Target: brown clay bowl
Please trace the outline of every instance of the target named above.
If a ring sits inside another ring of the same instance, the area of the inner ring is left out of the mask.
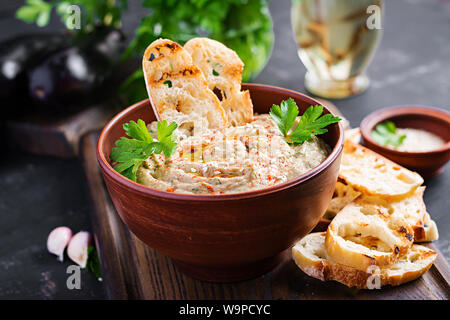
[[[312,230],[323,215],[332,196],[337,179],[343,143],[343,128],[339,123],[329,126],[329,132],[321,136],[332,148],[332,152],[323,163],[296,179],[266,189],[232,194],[214,195],[197,195],[173,193],[152,189],[129,180],[112,169],[108,156],[115,141],[125,135],[121,125],[132,120],[142,119],[148,123],[156,119],[148,100],[144,100],[129,107],[117,115],[105,126],[98,140],[97,156],[109,193],[117,211],[123,221],[136,236],[149,246],[172,258],[178,267],[187,274],[198,279],[221,282],[227,282],[248,279],[261,275],[277,265],[284,251]],[[247,84],[242,87],[250,91],[256,113],[267,113],[272,105],[290,97],[294,99],[303,113],[310,105],[319,103],[308,96],[290,90],[258,84]]]
[[[363,143],[367,147],[395,162],[409,169],[417,172],[425,178],[430,178],[435,176],[441,172],[444,166],[450,159],[450,114],[448,111],[432,107],[418,106],[397,106],[378,110],[365,117],[361,123],[360,127]],[[376,143],[370,136],[376,125],[388,120],[394,122],[398,128],[410,128],[426,130],[442,138],[446,143],[444,146],[438,149],[426,152],[407,152],[394,150]]]

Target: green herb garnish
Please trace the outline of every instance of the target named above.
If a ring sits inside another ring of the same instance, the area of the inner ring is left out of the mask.
[[[168,125],[166,120],[157,123],[157,137],[158,141],[154,141],[148,130],[144,121],[140,119],[136,122],[132,121],[123,125],[125,132],[131,139],[123,137],[115,142],[116,147],[112,148],[110,156],[111,160],[118,163],[114,167],[115,170],[131,180],[136,181],[136,172],[144,161],[153,153],[159,154],[163,152],[168,159],[174,152],[176,145],[176,137],[173,133],[177,126],[174,121]]]
[[[219,73],[214,69],[213,68],[212,73],[214,76],[219,76]]]
[[[395,124],[391,121],[387,121],[377,125],[371,133],[371,137],[379,144],[383,146],[391,145],[397,147],[401,145],[406,137],[406,135],[401,135],[397,133],[397,129]]]
[[[77,31],[87,31],[92,30],[96,25],[110,26],[119,28],[121,24],[121,13],[126,10],[128,6],[127,0],[99,0],[95,1],[89,0],[55,0],[51,1],[39,0],[26,0],[24,4],[16,11],[15,16],[19,19],[28,23],[36,23],[39,27],[43,27],[49,24],[52,10],[54,9],[67,29],[72,30],[74,26],[72,26],[74,10],[71,6],[75,5],[82,8],[82,19],[80,19],[80,25]]]
[[[101,272],[99,260],[97,251],[94,246],[89,246],[88,249],[88,258],[86,264],[86,268],[92,272],[97,278],[101,278]]]
[[[293,99],[290,98],[281,102],[280,105],[273,105],[270,111],[270,115],[275,122],[288,143],[293,144],[301,144],[310,139],[314,135],[318,135],[326,133],[328,130],[324,128],[331,124],[339,122],[342,119],[331,114],[326,114],[322,116],[323,110],[323,106],[319,105],[309,107],[301,117],[296,127],[293,130],[292,127],[299,113],[298,107]]]
[[[167,80],[162,83],[165,84],[170,88],[172,87],[172,82],[169,80]]]

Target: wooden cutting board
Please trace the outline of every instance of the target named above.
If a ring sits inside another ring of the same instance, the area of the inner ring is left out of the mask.
[[[5,138],[11,148],[16,150],[38,155],[54,156],[61,158],[72,158],[77,156],[81,137],[89,131],[100,129],[117,113],[121,110],[120,105],[117,99],[112,99],[103,103],[93,104],[76,112],[69,114],[49,117],[48,115],[36,113],[27,115],[19,118],[6,121],[4,130]]]
[[[87,186],[92,202],[91,218],[107,294],[110,299],[396,299],[450,299],[450,268],[443,255],[439,253],[436,262],[426,274],[417,280],[398,287],[387,287],[380,290],[360,290],[348,288],[336,282],[322,282],[304,274],[291,259],[289,249],[285,254],[282,263],[265,275],[253,280],[230,284],[212,283],[195,280],[179,272],[169,258],[148,247],[133,235],[123,223],[115,210],[105,187],[95,155],[95,148],[98,137],[98,131],[85,135],[82,139],[80,149],[87,180]],[[430,249],[437,250],[433,244],[429,244]]]

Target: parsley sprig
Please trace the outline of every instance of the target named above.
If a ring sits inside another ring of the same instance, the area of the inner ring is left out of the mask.
[[[279,106],[274,104],[269,112],[272,118],[276,123],[286,141],[291,144],[301,144],[310,139],[314,135],[318,135],[326,133],[328,130],[324,128],[331,124],[339,122],[342,119],[331,114],[326,114],[322,116],[323,110],[323,106],[318,105],[309,107],[301,117],[296,127],[292,129],[292,127],[299,113],[298,107],[293,99],[290,98],[281,102]]]
[[[115,170],[131,180],[136,181],[136,173],[140,166],[150,155],[154,153],[158,154],[163,153],[167,158],[171,156],[176,147],[176,136],[173,132],[177,128],[177,124],[173,122],[168,125],[166,120],[157,123],[157,137],[158,141],[154,141],[148,130],[144,121],[140,119],[137,122],[133,121],[124,124],[123,127],[126,133],[131,139],[124,137],[116,141],[116,147],[112,148],[110,156],[111,160],[118,163],[114,167]]]
[[[97,251],[95,247],[93,246],[89,246],[88,249],[88,258],[86,264],[86,268],[89,270],[99,279],[101,278],[101,270]]]
[[[376,126],[374,131],[371,132],[371,137],[379,144],[385,146],[390,145],[397,146],[397,147],[401,145],[406,137],[406,135],[402,135],[398,134],[396,126],[392,121],[386,121]]]
[[[18,9],[15,14],[17,18],[28,23],[36,23],[39,27],[43,27],[49,24],[51,15],[53,8],[60,17],[62,22],[68,30],[75,31],[90,31],[97,25],[111,26],[119,28],[121,24],[121,13],[127,10],[128,6],[127,0],[59,0],[48,1],[44,0],[24,0],[25,4]],[[72,26],[73,14],[73,5],[83,8],[80,28],[76,29]]]

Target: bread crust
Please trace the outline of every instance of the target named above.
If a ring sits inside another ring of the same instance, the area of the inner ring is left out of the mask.
[[[253,117],[253,107],[249,91],[241,91],[241,78],[244,64],[235,51],[230,49],[220,42],[207,38],[194,38],[185,43],[184,48],[191,54],[194,64],[200,68],[206,78],[209,88],[218,94],[221,99],[221,104],[227,114],[229,125],[234,126],[243,125],[252,121]]]
[[[357,128],[349,129],[345,130],[344,134],[345,136],[345,140],[349,140],[355,144],[359,144],[361,140],[361,134],[360,129],[358,126]]]
[[[369,205],[363,202],[352,202],[339,212],[327,228],[325,244],[328,256],[335,262],[342,264],[364,271],[372,265],[380,266],[389,265],[396,262],[407,253],[413,242],[413,230],[402,216],[394,212],[392,214],[385,208],[374,205]]]
[[[334,280],[348,286],[363,289],[374,288],[374,280],[378,279],[380,286],[389,285],[395,286],[418,278],[430,268],[436,257],[436,253],[430,249],[412,243],[417,242],[434,240],[439,237],[436,225],[427,212],[423,197],[425,187],[419,187],[424,181],[419,175],[406,169],[363,147],[357,143],[359,136],[358,130],[349,131],[346,137],[340,173],[333,198],[326,212],[325,218],[334,218],[326,228],[326,232],[320,232],[307,235],[292,248],[292,256],[296,263],[306,274],[323,281]],[[372,271],[377,271],[376,278],[372,277]]]
[[[420,235],[417,236],[417,238],[415,234],[415,242],[428,242],[438,240],[439,236],[439,234],[437,226],[435,222],[433,221],[428,213],[425,213],[425,215],[423,225],[421,229],[420,227]]]
[[[326,256],[325,239],[325,233],[322,232],[308,234],[292,248],[292,255],[295,262],[300,269],[310,276],[323,281],[337,281],[349,287],[355,287],[361,289],[368,289],[368,280],[374,274],[363,271],[335,262]],[[414,280],[423,275],[432,265],[436,257],[436,253],[431,249],[418,245],[413,245],[408,254],[398,262],[392,265],[378,268],[378,274],[380,281],[380,286],[390,285],[395,286]]]
[[[324,218],[330,220],[334,218],[345,206],[353,201],[361,195],[361,193],[355,190],[344,182],[338,181],[336,184],[334,193],[325,213]]]
[[[423,179],[420,175],[405,168],[362,146],[347,139],[344,144],[344,148],[342,156],[339,178],[344,181],[355,189],[365,194],[376,196],[389,200],[398,200],[410,196],[423,183]]]
[[[178,123],[178,125],[187,125],[199,127],[206,124],[202,120],[207,119],[206,126],[210,129],[223,128],[227,126],[227,116],[216,95],[209,89],[205,78],[200,69],[193,64],[190,54],[177,43],[167,39],[158,39],[151,43],[144,52],[142,63],[147,90],[153,107],[159,116],[160,120],[177,121],[177,115],[187,115],[183,119],[190,123]]]

